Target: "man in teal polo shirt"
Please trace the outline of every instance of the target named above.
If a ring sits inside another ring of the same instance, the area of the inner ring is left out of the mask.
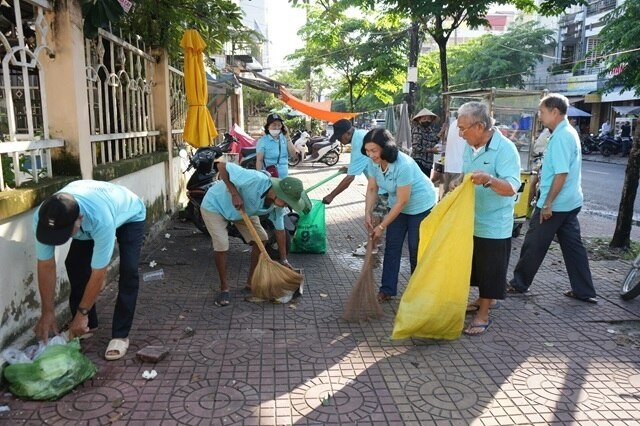
[[[112,328],[112,338],[105,353],[106,360],[117,360],[125,355],[129,345],[128,337],[135,313],[139,284],[138,264],[145,231],[146,209],[142,199],[126,188],[112,183],[89,180],[73,181],[43,202],[34,216],[33,225],[36,237],[38,284],[42,303],[41,316],[35,328],[38,337],[45,341],[51,333],[58,333],[54,309],[56,274],[55,247],[72,240],[65,262],[66,270],[70,285],[69,306],[73,317],[69,327],[69,338],[80,336],[99,326],[95,303],[104,284],[116,240],[119,248],[119,272],[118,293],[113,313]]]
[[[469,102],[459,107],[457,124],[459,135],[467,141],[463,155],[463,174],[471,173],[471,180],[476,186],[475,193],[474,240],[471,279],[471,285],[479,287],[479,298],[469,306],[469,311],[475,311],[475,317],[464,331],[468,335],[481,335],[493,324],[489,317],[489,312],[494,300],[504,299],[507,282],[507,271],[511,247],[511,241],[515,195],[520,185],[520,159],[515,145],[495,128],[487,106],[479,102]]]
[[[267,235],[260,223],[259,215],[268,214],[276,230],[276,239],[282,264],[290,266],[286,258],[284,215],[283,207],[287,205],[300,213],[308,213],[312,204],[303,189],[302,181],[294,177],[276,178],[269,178],[267,174],[261,171],[246,169],[232,163],[218,162],[219,180],[206,193],[201,206],[201,214],[211,237],[214,251],[214,258],[220,281],[220,291],[213,302],[218,306],[227,306],[230,302],[230,295],[226,277],[227,268],[226,264],[229,247],[229,241],[227,228],[228,222],[233,222],[245,240],[253,245],[246,289],[250,291],[251,278],[258,262],[260,252],[242,218],[239,210],[244,209],[262,241],[267,241]]]
[[[540,174],[540,195],[533,213],[508,292],[513,293],[524,293],[528,291],[555,235],[557,235],[572,289],[562,293],[566,296],[590,303],[597,303],[596,294],[592,279],[586,250],[582,242],[579,222],[577,216],[581,209],[583,201],[583,195],[581,187],[581,148],[579,136],[567,120],[568,98],[558,94],[550,94],[541,100],[539,108],[540,119],[552,132],[545,151],[543,164]]]

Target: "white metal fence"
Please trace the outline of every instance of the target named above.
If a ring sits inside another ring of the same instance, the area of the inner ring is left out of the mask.
[[[85,45],[90,127],[90,137],[94,166],[115,162],[132,157],[155,152],[158,133],[154,122],[152,89],[156,60],[144,51],[139,40],[135,39],[135,45],[101,29],[96,40],[86,40]]]
[[[188,107],[187,103],[184,78],[184,73],[175,67],[169,66],[169,77],[170,81],[169,85],[170,95],[170,107],[173,147],[178,149],[184,147],[185,143],[183,139],[184,128],[186,117],[187,107]]]
[[[49,138],[46,97],[44,87],[44,81],[40,60],[48,60],[44,53],[52,57],[53,53],[46,44],[47,34],[49,29],[43,13],[51,8],[51,4],[45,0],[13,0],[11,5],[2,5],[3,9],[9,11],[0,22],[0,55],[2,59],[2,75],[0,91],[0,175],[0,191],[12,188],[30,180],[37,181],[40,177],[52,175],[50,152],[52,148],[64,146],[63,141]]]

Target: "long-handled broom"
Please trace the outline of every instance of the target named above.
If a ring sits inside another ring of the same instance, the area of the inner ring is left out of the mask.
[[[261,254],[251,280],[251,287],[253,295],[259,298],[269,300],[279,298],[283,296],[289,291],[293,292],[299,288],[303,280],[302,275],[277,262],[273,261],[269,256],[260,238],[251,221],[245,211],[240,210],[242,217],[251,234],[254,241],[259,247]]]
[[[342,317],[346,322],[358,322],[381,318],[383,314],[380,304],[377,299],[376,291],[373,276],[373,271],[372,262],[374,243],[373,237],[369,236],[367,243],[363,266],[357,281],[353,288],[345,307]]]

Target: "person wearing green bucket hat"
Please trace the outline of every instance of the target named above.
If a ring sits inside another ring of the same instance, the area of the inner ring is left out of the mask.
[[[275,228],[276,239],[281,263],[291,268],[286,258],[286,240],[283,207],[288,206],[297,212],[302,214],[311,210],[311,203],[300,180],[294,177],[270,178],[266,172],[242,168],[234,163],[218,162],[219,180],[207,190],[201,205],[201,214],[212,240],[214,258],[220,281],[220,291],[213,302],[218,306],[227,306],[230,302],[230,293],[226,278],[227,264],[227,254],[229,250],[229,238],[227,227],[229,221],[233,223],[246,242],[252,245],[251,262],[245,290],[251,290],[251,280],[260,256],[260,251],[249,229],[244,222],[240,211],[245,210],[260,240],[264,242],[268,239],[267,234],[260,222],[260,215],[268,214]]]

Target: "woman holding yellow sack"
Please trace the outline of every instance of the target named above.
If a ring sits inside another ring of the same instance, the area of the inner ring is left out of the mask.
[[[367,169],[368,182],[365,206],[365,225],[377,240],[386,229],[386,239],[381,286],[378,296],[378,302],[387,301],[397,294],[398,276],[404,239],[408,236],[411,272],[416,268],[420,223],[430,212],[436,201],[435,187],[413,159],[399,150],[390,132],[382,128],[377,128],[368,132],[364,137],[364,142],[361,152],[370,159]],[[378,225],[374,224],[374,208],[377,201],[379,189],[389,194],[388,202],[389,210]]]
[[[471,180],[475,185],[475,206],[472,269],[471,270],[471,285],[479,287],[479,298],[472,304],[478,307],[474,318],[463,332],[469,335],[481,335],[493,324],[489,317],[489,311],[492,301],[504,299],[507,282],[507,271],[511,246],[511,240],[515,199],[516,192],[520,185],[520,161],[518,152],[514,144],[493,127],[493,121],[486,105],[479,102],[470,102],[461,106],[458,111],[458,134],[468,142],[463,154],[463,172],[471,175]]]

